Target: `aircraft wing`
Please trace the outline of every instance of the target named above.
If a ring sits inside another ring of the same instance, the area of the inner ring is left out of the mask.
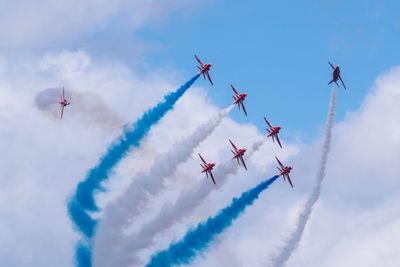
[[[243,102],[241,102],[241,105],[246,116],[247,116],[247,112]]]
[[[272,127],[272,126],[266,118],[265,116],[264,119],[267,124],[271,129]]]
[[[206,74],[208,78],[208,79],[210,82],[212,86],[213,84],[212,80],[208,72]]]
[[[198,154],[200,158],[204,164],[208,164],[207,163],[200,154]]]
[[[214,177],[211,171],[209,171],[211,178],[214,184],[216,184]]]
[[[346,87],[340,75],[339,74],[339,78],[344,88],[345,90],[346,88]]]
[[[245,169],[247,170],[247,167],[243,158],[244,157],[241,157],[241,161]]]
[[[328,61],[329,64],[332,68],[334,71],[335,67],[331,64],[332,63]]]
[[[60,119],[64,118],[63,117],[64,106],[62,106],[61,109],[61,115]]]
[[[239,150],[237,148],[231,140],[229,140],[229,141],[235,150],[235,151]]]
[[[232,84],[231,83],[231,87],[235,94],[238,95],[239,94]]]
[[[275,156],[276,159],[279,165],[283,168],[284,166],[279,159]]]
[[[280,140],[278,136],[278,134],[275,135],[275,136],[278,143],[281,148],[282,148],[282,146]]]
[[[65,99],[65,95],[64,88],[63,86],[62,95],[62,99],[64,100]]]
[[[292,188],[293,188],[293,185],[291,180],[289,174],[286,175],[289,182]]]
[[[204,65],[202,61],[196,56],[198,55],[195,55],[196,60],[197,60],[200,65]]]

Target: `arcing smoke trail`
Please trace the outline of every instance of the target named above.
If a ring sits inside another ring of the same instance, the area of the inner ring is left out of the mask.
[[[94,199],[94,193],[101,189],[101,183],[108,179],[111,171],[115,165],[121,161],[128,152],[130,148],[139,146],[143,138],[147,135],[150,130],[168,111],[172,109],[178,100],[196,80],[200,75],[196,75],[177,90],[165,96],[163,101],[143,114],[141,118],[134,123],[132,129],[126,129],[121,137],[111,145],[111,146],[102,157],[96,166],[89,170],[84,180],[78,184],[77,188],[73,196],[68,203],[68,212],[75,226],[85,239],[78,245],[76,255],[78,266],[86,267],[91,266],[90,250],[91,249],[89,240],[92,238],[95,228],[97,222],[91,217],[90,212],[99,211]]]
[[[272,257],[271,266],[275,267],[279,267],[284,265],[288,260],[293,253],[297,248],[301,240],[304,230],[309,219],[311,215],[313,208],[319,197],[321,189],[321,185],[325,176],[325,172],[328,154],[330,149],[332,129],[334,120],[336,101],[336,89],[334,86],[332,93],[327,121],[326,126],[325,138],[322,151],[322,155],[319,169],[317,175],[316,185],[307,201],[303,210],[299,215],[298,222],[293,233],[289,237],[284,243],[285,243],[278,253],[278,254]]]
[[[122,118],[118,115],[109,107],[105,103],[100,96],[87,92],[81,92],[68,90],[67,98],[71,101],[74,112],[76,114],[83,120],[91,125],[102,127],[106,130],[110,130],[119,129],[122,123]],[[35,102],[38,109],[54,119],[60,120],[60,107],[58,102],[60,98],[61,88],[49,88],[41,91],[36,95]],[[67,116],[73,115],[72,113]]]
[[[114,266],[139,265],[143,265],[137,254],[140,249],[147,248],[154,244],[157,234],[171,227],[182,220],[185,217],[189,216],[206,198],[214,189],[209,180],[203,179],[199,185],[188,191],[181,194],[174,204],[165,204],[161,209],[158,215],[139,229],[139,231],[127,236],[123,242],[123,246],[118,254],[118,263]],[[222,187],[227,180],[228,175],[235,174],[238,169],[238,165],[234,160],[230,160],[217,167],[215,172],[215,176],[218,188]],[[267,139],[263,138],[253,144],[251,148],[247,152],[246,158],[250,158],[252,154],[258,150],[265,141]]]
[[[150,267],[164,267],[191,263],[197,254],[207,249],[209,245],[215,238],[219,234],[232,225],[233,221],[250,205],[258,198],[259,194],[269,187],[279,176],[275,176],[265,181],[264,181],[255,187],[245,192],[238,198],[233,199],[230,205],[218,212],[216,216],[208,219],[204,222],[199,224],[196,228],[188,231],[183,238],[183,239],[170,245],[166,250],[159,252],[151,258],[149,263],[145,266]]]
[[[98,227],[94,243],[94,253],[93,257],[95,266],[116,266],[109,261],[113,261],[113,251],[117,250],[120,243],[123,237],[123,230],[130,225],[137,215],[142,212],[150,198],[161,192],[164,188],[164,181],[174,173],[179,165],[186,160],[193,154],[193,150],[203,141],[207,138],[228,114],[232,110],[233,106],[231,106],[226,109],[221,111],[218,115],[206,123],[198,127],[193,134],[180,141],[173,146],[170,151],[156,159],[152,167],[148,173],[137,174],[121,197],[106,207],[101,221]]]

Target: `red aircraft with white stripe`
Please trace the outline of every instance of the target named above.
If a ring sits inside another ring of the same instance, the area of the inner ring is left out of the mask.
[[[210,174],[210,176],[214,184],[216,184],[215,180],[213,176],[212,171],[214,167],[217,164],[213,163],[207,163],[204,159],[200,154],[198,154],[200,158],[203,163],[199,165],[203,168],[201,172],[202,173],[206,173],[207,178],[208,178]]]
[[[267,137],[272,137],[274,143],[276,138],[277,142],[282,149],[282,146],[278,136],[279,132],[280,131],[282,127],[280,126],[272,126],[266,118],[265,116],[264,119],[267,124],[269,128],[269,129],[267,128],[265,129],[269,132],[268,133]]]
[[[239,165],[239,159],[242,163],[244,168],[247,170],[247,167],[243,158],[244,154],[246,151],[246,149],[244,148],[237,148],[234,143],[230,140],[229,140],[234,150],[235,151],[231,150],[232,154],[233,152],[234,157],[231,159],[236,159]]]
[[[284,166],[281,162],[277,157],[275,157],[277,161],[280,166],[278,167],[277,167],[280,172],[279,176],[283,176],[285,182],[287,177],[288,182],[289,182],[291,187],[293,188],[293,185],[289,175],[292,169],[292,167],[290,166]]]
[[[64,108],[69,105],[70,105],[70,103],[65,97],[64,87],[63,86],[62,92],[59,103],[61,107],[61,117],[60,117],[62,120],[63,116]]]
[[[247,112],[245,108],[244,103],[243,103],[246,97],[247,97],[247,93],[238,93],[238,92],[232,84],[231,83],[231,87],[233,91],[236,94],[233,96],[234,100],[233,104],[237,105],[239,109],[240,110],[242,106],[242,108],[246,116],[247,116]]]
[[[212,86],[213,84],[213,83],[209,74],[210,69],[212,65],[213,64],[208,63],[204,63],[199,59],[197,55],[195,55],[196,60],[197,60],[200,65],[198,68],[200,72],[199,73],[203,75],[204,79],[208,78],[208,79]]]

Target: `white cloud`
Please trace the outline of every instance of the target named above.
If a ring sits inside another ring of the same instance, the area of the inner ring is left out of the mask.
[[[34,100],[37,94],[44,89],[58,85],[64,85],[68,93],[70,89],[79,94],[92,94],[101,97],[108,108],[128,122],[138,117],[145,109],[159,101],[166,92],[176,87],[161,72],[146,76],[139,80],[137,75],[126,67],[110,64],[100,66],[93,62],[84,52],[53,54],[28,62],[7,61],[5,56],[0,68],[0,145],[2,152],[0,163],[0,215],[2,219],[0,223],[0,256],[2,265],[11,267],[18,266],[73,266],[73,247],[77,238],[66,212],[66,201],[84,175],[87,169],[93,165],[120,130],[105,131],[85,120],[77,114],[80,110],[74,107],[74,102],[69,106],[62,121],[47,116],[35,106]],[[179,135],[161,129],[163,139],[154,142],[150,139],[148,158],[132,158],[139,162],[149,160],[159,151],[165,150]],[[173,114],[178,120],[167,118],[163,127],[175,127],[183,130],[192,129],[196,123],[188,121],[187,113],[182,112]],[[197,99],[205,96],[196,88],[184,98],[196,105]],[[178,109],[188,108],[187,104],[178,104]],[[154,129],[157,134],[154,139],[158,138],[160,130]]]
[[[2,239],[0,246],[0,256],[2,263],[10,267],[39,265],[44,267],[49,266],[73,266],[73,247],[78,237],[74,231],[66,210],[66,202],[78,183],[121,129],[106,130],[78,115],[83,111],[75,106],[74,97],[82,95],[95,95],[103,100],[105,106],[125,121],[132,121],[150,106],[159,101],[166,92],[174,89],[179,85],[164,77],[179,77],[173,73],[156,73],[140,77],[124,66],[113,63],[107,64],[100,64],[92,59],[83,51],[76,52],[52,53],[30,61],[16,61],[3,57],[0,67],[0,117],[3,121],[0,125],[0,144],[3,151],[0,162],[1,175],[0,180],[0,216],[5,219],[0,221],[0,235]],[[151,132],[147,138],[140,153],[134,153],[119,166],[107,186],[110,190],[110,194],[99,194],[98,199],[102,206],[121,192],[134,173],[150,166],[155,156],[168,150],[172,144],[194,130],[209,119],[218,109],[210,101],[204,90],[194,87],[177,104],[175,110],[171,111]],[[259,135],[255,127],[249,124],[244,126],[227,119],[220,126],[198,149],[217,161],[229,155],[226,133],[229,131],[237,143],[245,145]],[[72,95],[71,102],[62,121],[47,115],[36,107],[35,98],[42,90],[55,86],[59,88],[64,85],[67,93]],[[199,170],[198,158],[193,158],[178,170],[178,182],[188,188],[200,179],[205,179],[201,174],[193,175],[193,170]],[[173,190],[161,199],[178,193],[183,187],[169,186]],[[164,202],[155,202],[156,207]]]
[[[91,38],[93,34],[108,35],[112,39],[116,24],[119,31],[125,31],[127,36],[145,23],[160,23],[173,11],[187,11],[201,2],[197,0],[188,2],[183,0],[149,0],[145,1],[133,0],[117,0],[113,1],[101,0],[68,0],[54,1],[50,0],[34,1],[18,0],[1,3],[0,14],[0,48],[8,50],[54,49],[60,47],[67,47],[74,43],[80,47]]]

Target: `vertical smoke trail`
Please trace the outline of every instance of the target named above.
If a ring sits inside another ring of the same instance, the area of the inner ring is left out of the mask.
[[[196,75],[177,90],[165,96],[163,101],[143,114],[141,118],[134,123],[132,129],[126,129],[121,137],[115,142],[111,146],[102,157],[96,166],[89,170],[84,180],[78,184],[77,188],[73,196],[68,203],[68,212],[70,217],[78,231],[82,234],[84,238],[77,247],[76,257],[78,266],[86,267],[91,266],[91,262],[90,253],[84,252],[90,249],[90,239],[92,238],[97,222],[91,217],[90,212],[99,211],[94,199],[94,193],[101,189],[101,183],[108,179],[111,171],[116,164],[120,162],[132,147],[138,147],[143,138],[147,135],[150,130],[168,111],[172,109],[178,100],[196,80],[200,75]]]
[[[211,134],[214,130],[229,113],[234,106],[231,106],[226,109],[221,111],[218,115],[206,123],[200,126],[189,136],[175,144],[169,152],[157,158],[148,173],[137,174],[121,197],[106,207],[101,221],[97,229],[94,244],[94,248],[93,257],[95,266],[115,266],[111,264],[113,251],[117,250],[122,238],[123,230],[132,223],[135,218],[146,206],[150,198],[161,192],[164,188],[164,181],[173,174],[178,166],[192,155],[195,148]]]
[[[297,248],[301,240],[304,230],[309,219],[311,215],[313,208],[319,197],[321,189],[321,185],[325,176],[326,164],[331,142],[331,137],[334,119],[336,102],[336,89],[334,86],[332,93],[327,121],[326,126],[325,138],[322,150],[322,154],[319,171],[318,169],[316,184],[309,198],[305,204],[304,210],[299,214],[298,222],[293,233],[290,236],[285,242],[284,246],[280,250],[277,255],[272,257],[271,266],[275,267],[279,267],[284,265],[288,260],[293,253]]]
[[[161,209],[158,215],[140,228],[138,232],[132,234],[126,237],[122,243],[123,245],[118,255],[118,262],[113,266],[130,266],[143,265],[137,254],[141,249],[147,248],[154,244],[157,234],[164,231],[179,222],[185,217],[189,216],[206,198],[215,188],[211,185],[209,180],[201,180],[199,185],[188,191],[181,194],[174,204],[165,204]],[[217,188],[221,188],[225,183],[229,175],[235,174],[238,169],[238,164],[232,160],[227,161],[216,168],[215,175],[217,184]],[[259,149],[266,139],[264,137],[263,139],[256,141],[248,151],[246,156],[248,158]]]
[[[238,198],[234,198],[229,206],[219,211],[217,215],[208,219],[204,222],[199,224],[193,229],[188,231],[181,240],[170,245],[166,250],[162,251],[151,257],[150,262],[145,266],[150,267],[164,267],[183,264],[188,264],[192,262],[196,255],[206,250],[216,236],[226,230],[241,213],[258,198],[259,194],[269,187],[279,176],[277,175],[267,180],[262,182],[255,187],[245,192]]]

